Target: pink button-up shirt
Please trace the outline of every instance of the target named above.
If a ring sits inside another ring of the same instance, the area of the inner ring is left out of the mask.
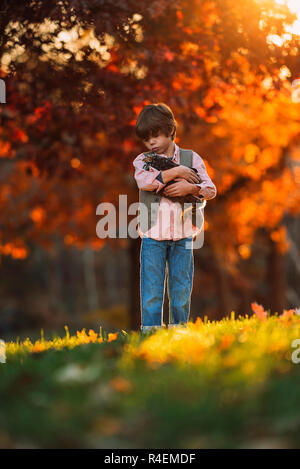
[[[160,200],[157,216],[157,222],[143,234],[138,225],[138,232],[141,238],[145,236],[158,240],[178,240],[186,237],[193,236],[193,240],[201,230],[191,224],[182,223],[182,205],[178,202],[174,202],[169,198],[162,196]],[[146,156],[142,153],[137,156],[133,162],[135,168],[135,172],[134,176],[139,189],[151,191],[156,190],[157,194],[166,184],[160,182],[157,178],[160,171],[150,166],[148,170],[143,169],[144,163],[143,158]],[[199,194],[203,196],[207,200],[215,197],[217,193],[216,187],[211,180],[207,173],[203,159],[197,153],[193,151],[193,161],[192,165],[197,171],[199,176],[202,181],[200,184],[196,184],[199,188]],[[175,148],[172,160],[180,165],[180,157],[179,146],[174,142]],[[160,154],[160,156],[169,157],[164,154]]]

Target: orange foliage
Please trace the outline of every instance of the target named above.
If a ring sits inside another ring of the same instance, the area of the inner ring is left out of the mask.
[[[179,21],[181,21],[183,19],[183,15],[182,11],[178,10],[176,11],[176,15]]]
[[[264,309],[262,305],[257,304],[256,302],[252,302],[251,305],[251,307],[254,313],[257,318],[263,321],[267,318],[267,314],[268,314]]]
[[[295,314],[295,309],[290,309],[288,310],[284,309],[282,314],[278,317],[282,320],[285,321],[287,321],[293,318]]]
[[[32,211],[31,209],[30,215],[33,221],[37,224],[41,223],[45,218],[45,210],[41,207],[35,207]]]

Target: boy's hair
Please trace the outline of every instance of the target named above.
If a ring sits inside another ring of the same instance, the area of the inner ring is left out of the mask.
[[[172,111],[169,106],[163,103],[156,103],[147,105],[143,108],[138,117],[136,123],[136,135],[143,140],[148,140],[150,136],[160,132],[167,136],[171,135],[172,140],[174,140],[176,135],[177,123],[175,119]]]

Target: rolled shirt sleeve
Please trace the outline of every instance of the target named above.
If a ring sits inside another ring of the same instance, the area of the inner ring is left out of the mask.
[[[193,166],[197,171],[201,181],[201,183],[197,184],[196,184],[199,188],[199,195],[205,196],[203,197],[208,200],[213,198],[217,195],[217,191],[216,187],[210,178],[206,170],[205,164],[202,158],[195,152],[193,152]]]
[[[160,191],[166,184],[162,183],[161,171],[158,170],[150,166],[148,170],[144,169],[144,163],[143,159],[145,154],[141,154],[137,156],[133,162],[135,169],[134,177],[137,183],[138,188],[144,190],[148,191],[152,191],[156,190],[156,193]]]
[[[160,172],[157,176],[156,178],[162,183],[163,183],[161,171]]]

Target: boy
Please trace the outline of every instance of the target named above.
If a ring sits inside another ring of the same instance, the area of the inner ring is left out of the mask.
[[[181,149],[174,141],[176,134],[177,124],[170,108],[164,103],[146,105],[139,115],[136,122],[136,135],[141,138],[147,149],[172,160],[181,165],[167,170],[160,171],[150,166],[148,170],[144,166],[144,152],[137,156],[133,162],[135,169],[134,176],[139,189],[140,201],[147,207],[147,212],[139,210],[139,222],[138,231],[141,238],[140,263],[141,323],[141,331],[147,331],[166,326],[162,323],[166,265],[168,270],[169,322],[169,327],[187,324],[189,318],[194,269],[193,249],[186,248],[186,241],[192,243],[199,230],[191,224],[187,227],[182,228],[182,205],[166,197],[184,196],[190,194],[197,196],[201,195],[206,199],[213,199],[218,191],[208,175],[202,158],[194,151]],[[165,188],[167,182],[172,180],[177,181]],[[197,169],[198,176],[191,168]]]

